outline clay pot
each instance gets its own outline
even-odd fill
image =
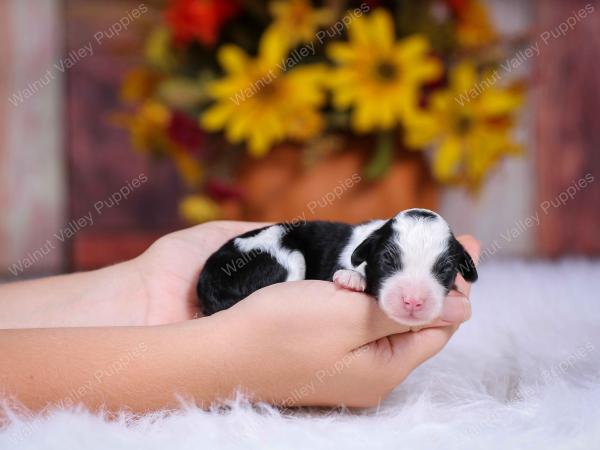
[[[303,163],[303,152],[297,147],[285,145],[272,150],[266,157],[259,159],[247,159],[241,166],[237,181],[246,197],[241,205],[229,205],[227,210],[233,218],[256,221],[333,220],[355,223],[375,218],[391,217],[401,210],[413,207],[436,209],[438,198],[438,187],[432,179],[429,168],[422,153],[403,151],[396,152],[392,163],[384,176],[374,181],[367,180],[363,173],[365,165],[372,153],[363,141],[347,145],[344,149],[330,154],[309,165]]]

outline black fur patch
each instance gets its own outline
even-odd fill
[[[357,247],[352,256],[352,265],[357,266],[366,261],[365,273],[367,286],[366,292],[378,297],[379,291],[384,280],[396,272],[402,270],[402,253],[400,248],[394,243],[392,238],[394,233],[393,226],[394,219],[391,219],[370,235]]]
[[[453,287],[457,273],[460,273],[466,281],[473,282],[477,280],[478,276],[474,262],[464,248],[456,238],[451,234],[448,240],[447,250],[440,255],[437,260],[432,269],[433,274],[446,289],[447,293]]]
[[[285,281],[288,273],[271,255],[258,251],[242,252],[233,244],[236,237],[225,244],[208,259],[202,271],[197,287],[197,292],[203,314],[209,315],[232,306],[257,290],[267,286]],[[282,240],[282,246],[302,253],[306,262],[306,279],[314,279],[331,281],[334,272],[339,268],[338,263],[339,255],[350,239],[353,226],[341,223],[313,221],[290,224],[277,224],[285,227],[285,234]],[[252,237],[266,228],[246,232],[238,237]]]
[[[282,247],[300,251],[304,256],[306,263],[306,279],[325,280],[330,281],[336,271],[340,268],[338,263],[340,254],[348,243],[352,232],[352,226],[344,223],[320,221],[310,221],[290,229],[282,239]]]
[[[200,276],[197,287],[197,291],[202,311],[206,316],[221,310],[229,308],[255,291],[272,284],[285,281],[288,272],[270,255],[259,252],[242,253],[236,248],[233,239],[225,244],[216,252],[209,257]],[[249,237],[257,234],[265,228],[243,233],[240,237]]]

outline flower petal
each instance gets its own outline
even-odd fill
[[[229,73],[235,74],[243,72],[246,68],[248,62],[248,58],[244,50],[237,46],[229,44],[230,45],[225,45],[218,51],[218,60],[222,67]]]
[[[378,47],[379,50],[385,52],[391,50],[395,40],[394,24],[391,16],[385,9],[378,9],[371,13],[370,17],[369,30],[372,44]]]

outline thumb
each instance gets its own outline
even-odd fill
[[[397,334],[389,337],[394,352],[390,364],[398,367],[398,369],[407,369],[411,371],[442,350],[456,330],[459,326],[447,326],[445,327],[427,328],[417,332],[412,332]],[[399,375],[404,371],[398,370]]]

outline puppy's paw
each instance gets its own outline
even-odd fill
[[[333,282],[338,286],[347,289],[360,292],[364,292],[366,288],[366,281],[364,277],[358,272],[351,270],[347,270],[343,269],[335,272],[333,276]]]

